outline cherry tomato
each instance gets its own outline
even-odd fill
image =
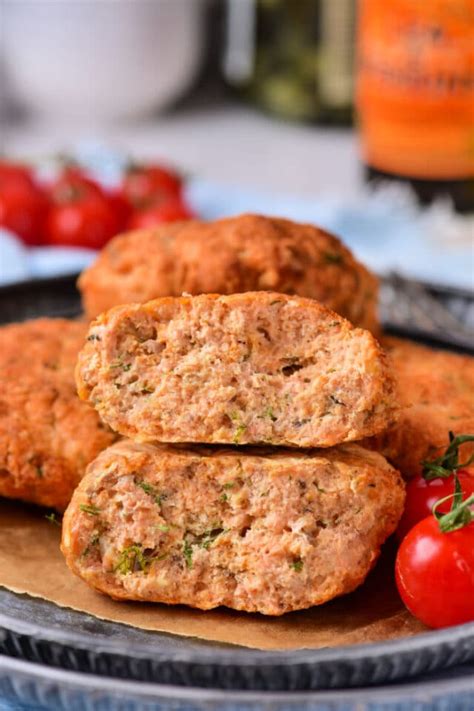
[[[431,514],[433,505],[439,500],[454,493],[454,478],[451,476],[445,479],[441,478],[426,480],[421,476],[417,476],[408,482],[406,489],[406,498],[405,509],[396,532],[397,537],[400,541],[419,521]],[[474,494],[474,472],[469,470],[459,470],[457,474],[465,497]],[[448,500],[437,509],[442,513],[449,512],[452,501]]]
[[[32,179],[22,173],[4,173],[0,177],[0,224],[19,236],[25,244],[30,245],[42,244],[43,238],[43,229],[48,207],[46,198],[42,190],[34,184]]]
[[[0,184],[1,184],[8,180],[15,179],[29,186],[34,186],[31,169],[25,165],[4,161],[0,161]]]
[[[111,206],[115,213],[118,225],[118,230],[120,231],[126,228],[132,212],[130,205],[121,192],[117,190],[107,192],[107,198]]]
[[[136,229],[149,228],[163,223],[191,219],[195,216],[187,205],[180,199],[175,198],[154,204],[148,208],[134,212],[128,224],[129,229]]]
[[[120,225],[113,207],[105,197],[98,195],[87,195],[79,199],[53,206],[49,212],[46,224],[46,237],[49,244],[57,245],[83,247],[94,249],[101,249],[120,229]]]
[[[165,199],[171,197],[179,197],[181,194],[182,182],[179,176],[169,169],[156,165],[132,166],[125,175],[122,188],[124,196],[133,207],[145,207],[159,199]]]
[[[413,615],[430,627],[439,628],[474,621],[474,520],[463,528],[447,533],[441,532],[436,518],[431,515],[419,522],[407,535],[402,542],[398,551],[395,570],[397,586],[403,602]]]
[[[97,196],[101,197],[105,194],[99,184],[86,175],[86,173],[79,168],[75,167],[66,167],[48,188],[49,197],[54,203],[61,204],[85,198],[91,196]]]

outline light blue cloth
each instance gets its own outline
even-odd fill
[[[252,189],[209,182],[198,178],[188,180],[186,195],[195,213],[205,219],[209,219],[249,212],[288,217],[295,220],[317,224],[339,235],[361,261],[380,274],[396,271],[403,275],[424,281],[472,289],[474,285],[474,217],[462,217],[454,213],[448,204],[439,203],[427,210],[420,210],[407,191],[398,187],[381,189],[376,192],[364,191],[357,196],[333,195],[317,195],[313,198],[271,194]],[[91,250],[41,247],[27,250],[11,235],[0,229],[0,285],[28,278],[53,276],[78,272],[92,262],[97,254]],[[87,144],[76,148],[75,158],[109,188],[118,184],[126,163],[124,156],[98,144]],[[54,166],[46,164],[40,168],[40,174],[49,175],[54,171]]]

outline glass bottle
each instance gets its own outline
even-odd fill
[[[411,184],[422,203],[430,202],[439,195],[449,196],[457,210],[474,211],[474,0],[359,0],[356,72],[356,102],[362,154],[368,179],[400,180]]]
[[[223,66],[226,81],[243,95],[266,110],[288,119],[339,124],[351,123],[352,113],[354,32],[355,28],[355,0],[227,0],[226,45]]]

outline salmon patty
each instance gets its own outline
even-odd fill
[[[377,332],[378,281],[366,268],[356,261],[349,250],[334,236],[312,225],[256,215],[242,215],[207,223],[193,222],[169,225],[146,231],[139,231],[118,236],[107,245],[94,264],[81,275],[79,284],[86,313],[91,319],[108,308],[119,304],[148,301],[164,295],[215,293],[225,294],[264,290],[300,295],[320,301],[355,324]]]
[[[142,444],[123,441],[102,452],[89,467],[64,516],[62,549],[71,570],[94,588],[114,598],[190,605],[205,610],[222,605],[238,610],[276,615],[321,604],[360,586],[377,559],[382,544],[395,529],[404,505],[404,487],[400,475],[379,455],[352,444],[321,451],[229,450]]]
[[[78,287],[81,291],[83,307],[86,315],[90,320],[102,312],[116,305],[135,302],[145,302],[155,298],[174,294],[174,282],[173,273],[174,265],[173,246],[176,235],[182,230],[184,222],[173,222],[148,230],[138,230],[119,235],[110,241],[100,253],[94,264],[82,272],[78,281]]]
[[[406,479],[422,473],[422,460],[432,459],[440,455],[449,443],[449,431],[459,434],[474,434],[474,358],[421,346],[410,341],[391,337],[384,337],[382,343],[390,354],[398,382],[403,406],[399,421],[396,426],[364,443],[383,454],[400,470]],[[460,462],[466,461],[474,451],[473,443],[464,443],[460,449]]]
[[[74,369],[78,352],[84,341],[87,328],[86,324],[60,319],[40,319],[32,321],[0,327],[0,496],[18,499],[62,510],[66,507],[75,487],[83,475],[87,465],[103,449],[111,444],[117,437],[100,421],[96,412],[88,405],[80,401],[75,390]]]
[[[147,303],[117,307],[102,315],[91,326],[86,344],[79,357],[76,374],[79,396],[93,403],[103,420],[119,433],[139,441],[290,445],[308,447],[325,447],[375,434],[394,422],[398,411],[393,380],[383,352],[370,332],[355,328],[347,321],[313,300],[266,292],[255,292],[228,296],[206,295],[176,298],[168,297]]]

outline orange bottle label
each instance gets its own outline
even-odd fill
[[[410,178],[452,180],[474,177],[474,0],[359,0],[356,101],[364,161],[379,170]]]

